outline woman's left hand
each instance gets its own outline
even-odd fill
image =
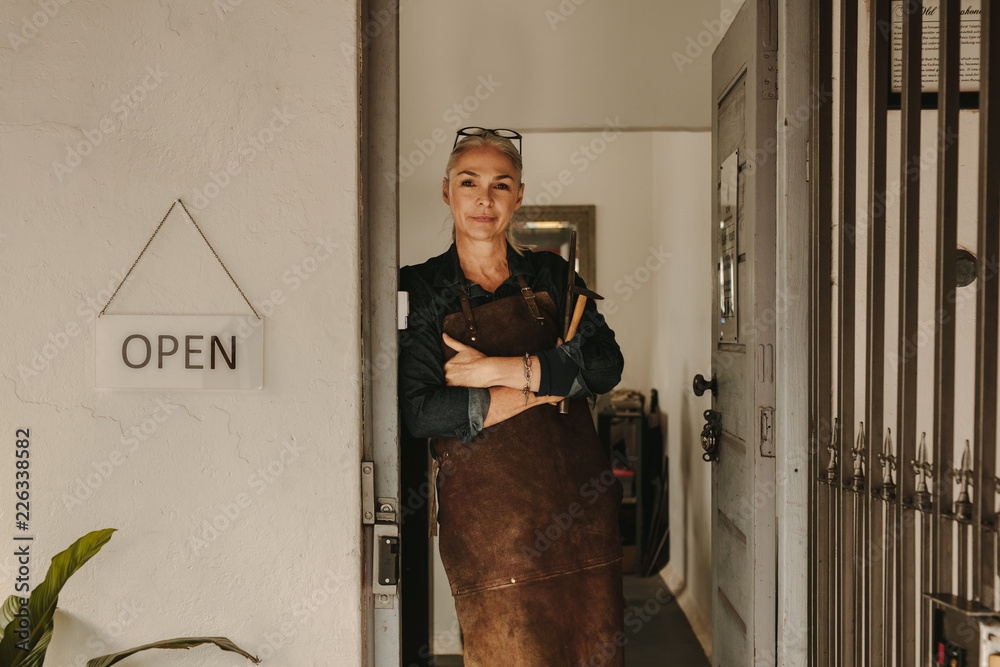
[[[445,344],[458,353],[444,364],[446,384],[450,386],[458,386],[488,388],[496,384],[489,361],[490,358],[477,350],[454,339],[447,334],[442,333]]]

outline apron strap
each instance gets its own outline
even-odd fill
[[[462,311],[466,321],[470,336],[471,341],[477,341],[478,331],[469,300],[463,288],[460,288],[460,298]]]
[[[523,275],[519,273],[516,277],[521,289],[521,292],[529,309],[540,325],[544,325],[544,318],[539,310],[535,300],[535,294],[528,285]]]

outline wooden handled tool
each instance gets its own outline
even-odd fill
[[[566,332],[566,338],[564,342],[568,342],[575,334],[582,317],[586,304],[587,296],[580,294],[577,299],[576,303],[569,326]],[[568,398],[563,398],[559,405],[559,410],[560,414],[568,414]]]
[[[563,332],[564,341],[569,340],[571,326],[575,332],[576,327],[572,325],[572,318],[571,314],[573,289],[576,282],[577,231],[574,228],[570,234],[568,265],[567,288],[566,299],[564,309]],[[558,404],[559,414],[568,414],[568,398],[563,398]]]
[[[566,334],[566,342],[568,342],[575,334],[582,317],[585,308],[587,297],[581,294],[577,299],[570,326]]]

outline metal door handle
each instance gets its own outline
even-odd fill
[[[715,374],[713,373],[711,381],[706,381],[704,377],[700,374],[698,374],[694,377],[693,384],[693,391],[698,396],[702,396],[706,390],[710,390],[713,396],[717,396],[717,379]]]

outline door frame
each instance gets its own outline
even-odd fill
[[[812,118],[819,104],[831,104],[831,99],[814,93],[811,63],[814,46],[811,27],[817,3],[778,0],[778,62],[776,212],[776,289],[792,307],[778,307],[776,326],[776,404],[775,425],[777,440],[777,580],[778,584],[776,665],[808,665],[808,605],[809,475],[811,440],[810,392],[811,387],[810,340],[812,333],[812,283],[817,276],[809,258],[815,232],[812,217],[812,185],[809,180],[809,156]]]
[[[802,665],[808,662],[808,463],[812,437],[809,397],[811,381],[809,357],[813,303],[809,284],[818,277],[809,257],[815,233],[812,217],[812,186],[809,182],[809,142],[813,111],[830,100],[816,96],[809,66],[814,50],[811,29],[816,4],[785,0],[758,0],[778,3],[778,106],[776,208],[777,288],[791,302],[809,307],[779,308],[776,314],[776,395],[777,484],[777,665]],[[399,431],[396,390],[399,182],[383,175],[398,173],[399,119],[399,0],[359,0],[356,51],[359,81],[359,205],[363,362],[363,443],[361,460],[376,460],[375,496],[399,496]],[[371,582],[371,525],[362,530],[362,650],[364,666],[399,665],[399,603],[394,614],[379,609],[381,620],[389,622],[376,634]]]
[[[817,5],[790,0],[746,0],[758,4],[758,11],[766,12],[776,4],[777,34],[777,100],[775,145],[760,147],[775,159],[775,323],[775,486],[755,489],[755,494],[764,494],[774,503],[776,546],[776,620],[773,652],[757,651],[762,664],[797,666],[809,663],[809,566],[810,452],[816,441],[810,399],[815,381],[811,365],[814,307],[813,288],[819,277],[810,255],[817,232],[813,217],[813,190],[816,178],[810,183],[810,140],[814,129],[813,116],[822,105],[829,105],[832,99],[815,91],[811,64],[815,48],[812,29]],[[759,81],[754,82],[754,94],[760,95]]]
[[[735,239],[727,227],[717,230],[713,242],[713,267],[722,272],[724,244],[731,244],[731,283],[736,317],[719,318],[723,295],[713,287],[712,374],[718,377],[718,391],[713,391],[712,407],[722,417],[717,426],[718,456],[712,464],[712,559],[730,558],[730,562],[712,563],[713,664],[775,664],[777,644],[777,591],[778,585],[776,460],[780,454],[772,415],[777,414],[776,335],[780,298],[776,287],[777,265],[777,80],[775,74],[779,42],[777,8],[772,0],[747,0],[712,55],[712,184],[720,183],[722,162],[735,158],[738,185]],[[713,200],[712,228],[723,218],[721,188]]]
[[[357,64],[359,102],[359,232],[362,362],[362,448],[357,472],[361,478],[362,461],[373,462],[372,481],[374,499],[394,498],[397,527],[400,515],[400,437],[397,391],[397,303],[399,256],[399,179],[385,176],[398,174],[399,124],[398,0],[358,0],[357,42],[352,50]],[[360,551],[361,557],[362,597],[360,601],[363,667],[397,667],[401,662],[401,595],[397,594],[377,605],[373,593],[373,555],[374,525],[362,523]]]

